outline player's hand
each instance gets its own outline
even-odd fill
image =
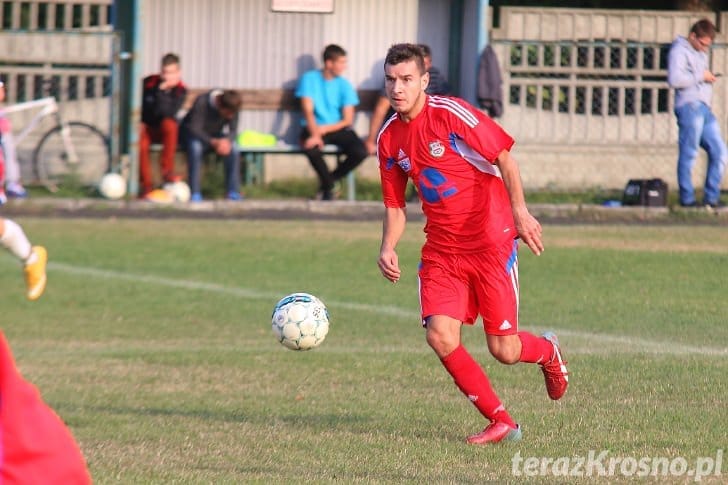
[[[315,147],[323,148],[324,144],[323,140],[321,136],[310,136],[310,137],[305,140],[304,139],[303,148],[306,149],[311,149]]]
[[[518,234],[523,241],[531,250],[534,254],[539,255],[544,251],[544,247],[542,239],[542,228],[539,222],[524,208],[518,211],[514,211],[514,220]]]
[[[385,278],[394,283],[395,283],[400,279],[401,273],[398,262],[398,254],[393,250],[381,250],[377,263],[381,273]]]
[[[367,138],[364,142],[367,152],[371,155],[375,155],[376,153],[376,144],[375,140],[370,140],[372,139]]]
[[[217,138],[214,144],[211,141],[211,145],[214,149],[217,154],[221,156],[225,156],[229,154],[232,148],[232,144],[230,140],[226,138]]]
[[[704,73],[704,81],[709,83],[713,83],[717,80],[717,76],[714,74],[709,70],[705,70]]]

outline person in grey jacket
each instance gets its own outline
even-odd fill
[[[713,85],[720,75],[711,72],[708,54],[716,34],[716,27],[709,19],[701,19],[691,27],[688,37],[678,36],[670,47],[668,59],[668,83],[675,91],[675,111],[679,130],[677,172],[680,204],[684,207],[698,207],[691,176],[693,166],[700,146],[707,151],[708,163],[704,188],[703,205],[716,208],[725,206],[720,199],[720,187],[728,156],[728,150],[721,134],[719,124],[710,107]]]
[[[237,91],[214,89],[198,96],[193,105],[183,120],[181,126],[181,138],[187,154],[188,168],[188,178],[191,191],[191,202],[202,202],[200,171],[203,156],[206,152],[213,151],[224,159],[224,166],[226,189],[226,199],[231,200],[241,200],[242,196],[239,191],[240,181],[240,165],[239,156],[234,144],[237,133],[237,116],[242,104],[241,96]]]

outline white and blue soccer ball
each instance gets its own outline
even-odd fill
[[[278,342],[291,350],[309,350],[318,346],[324,341],[329,329],[329,313],[323,302],[313,295],[306,293],[293,293],[281,299],[274,307],[272,315],[272,327],[273,333]]]

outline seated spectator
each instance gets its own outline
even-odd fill
[[[161,73],[148,76],[143,80],[142,115],[142,122],[140,127],[139,156],[140,197],[144,198],[153,189],[152,174],[150,159],[150,147],[152,143],[162,143],[162,150],[160,158],[161,171],[163,182],[175,182],[182,178],[175,174],[174,159],[178,138],[178,125],[177,116],[184,102],[187,90],[181,80],[180,60],[177,55],[170,53],[161,58]]]
[[[224,167],[226,196],[228,200],[242,200],[239,190],[240,182],[240,166],[239,155],[233,144],[237,133],[237,117],[243,101],[238,91],[214,89],[198,96],[195,100],[193,105],[182,121],[180,134],[182,143],[186,151],[188,167],[188,181],[191,191],[191,202],[197,202],[202,201],[200,173],[202,160],[205,153],[213,152],[224,159]]]
[[[341,76],[347,66],[346,50],[334,44],[327,46],[323,53],[323,69],[307,71],[300,79],[295,94],[300,99],[303,116],[302,123],[301,144],[312,166],[319,177],[320,189],[317,198],[324,200],[331,200],[335,199],[334,188],[335,182],[343,178],[360,164],[368,155],[362,141],[352,129],[355,107],[359,102],[358,95],[349,81]],[[330,173],[320,149],[326,144],[337,145],[347,157],[334,171]]]
[[[5,116],[2,110],[0,110],[0,205],[6,202],[8,197],[19,198],[23,198],[27,196],[27,192],[20,181],[21,175],[16,153],[11,124],[9,119]],[[0,103],[4,102],[6,95],[4,82],[0,81]]]

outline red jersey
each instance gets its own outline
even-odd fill
[[[517,238],[509,197],[497,167],[493,163],[503,150],[510,150],[514,141],[498,124],[460,98],[437,96],[427,96],[424,109],[408,124],[395,115],[386,121],[378,137],[377,149],[382,185],[383,201],[387,208],[406,207],[405,192],[408,177],[412,180],[417,189],[427,221],[425,227],[427,239],[425,246],[451,253],[479,251],[503,244],[507,240]]]

